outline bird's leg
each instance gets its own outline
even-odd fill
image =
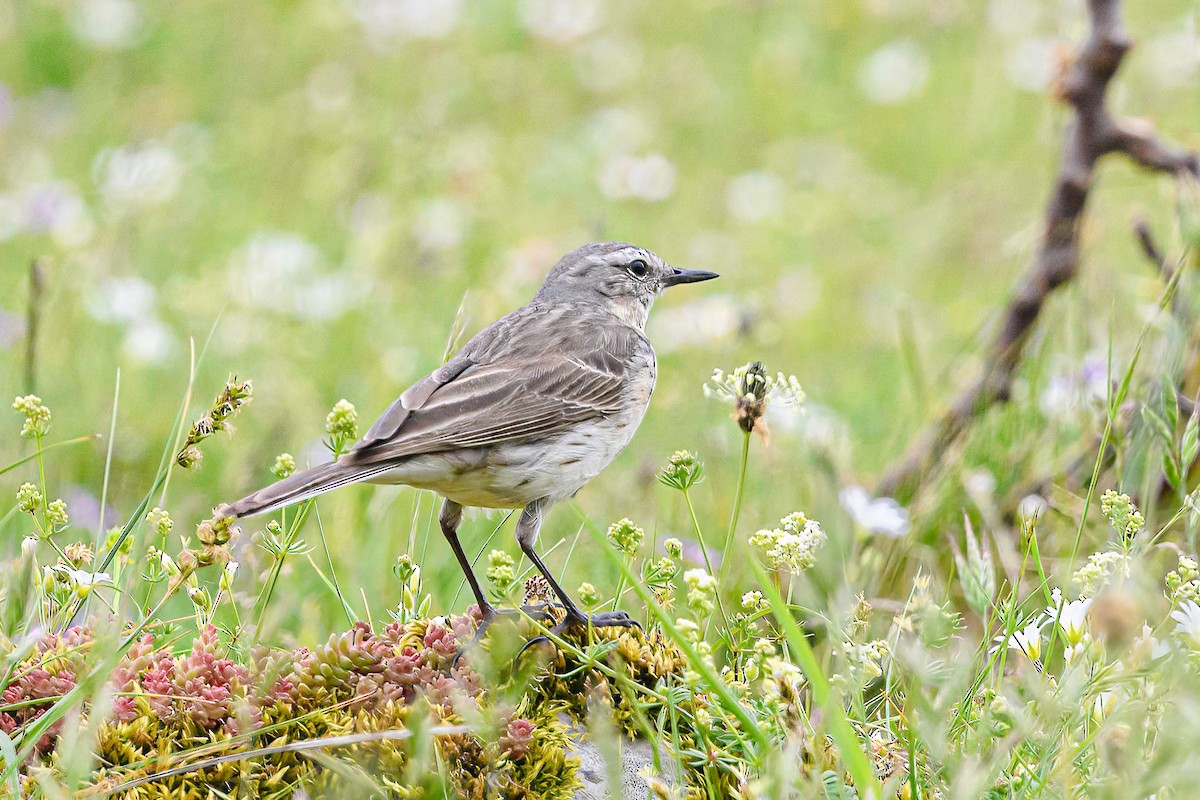
[[[457,529],[462,520],[463,507],[447,498],[444,503],[439,515],[439,522],[441,529],[457,559],[479,607],[485,622],[489,621],[496,614],[496,610],[487,599],[458,538]]]
[[[535,618],[544,621],[550,618],[549,614],[542,610],[534,608],[520,609],[498,609],[488,601],[457,536],[457,529],[462,520],[463,506],[446,499],[439,515],[439,524],[457,559],[479,607],[482,618],[469,643],[459,650],[453,661],[455,665],[465,652],[478,644],[487,628],[497,617],[509,615],[516,616],[526,613]]]
[[[566,612],[565,618],[551,629],[551,634],[557,635],[570,628],[589,624],[595,627],[640,627],[639,623],[623,611],[603,612],[589,616],[583,613],[550,572],[533,547],[539,531],[546,501],[540,500],[527,505],[523,511],[516,527],[516,537],[523,552],[545,578]],[[535,643],[548,640],[544,635],[527,642],[522,652]]]

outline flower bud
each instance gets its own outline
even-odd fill
[[[285,452],[277,456],[271,471],[277,478],[282,479],[286,478],[295,472],[296,466],[294,457],[290,454]]]
[[[220,579],[219,587],[222,592],[231,593],[234,580],[235,580],[239,567],[237,562],[230,561],[226,563]]]
[[[357,412],[355,406],[344,398],[337,402],[327,416],[325,428],[327,433],[332,436],[347,439],[354,439],[357,435]]]
[[[638,550],[644,539],[644,531],[627,518],[624,518],[610,526],[607,533],[608,540],[619,550],[631,556]]]
[[[33,514],[42,506],[43,498],[41,494],[35,486],[31,483],[26,482],[19,487],[16,497],[19,510],[23,512]]]
[[[589,610],[599,605],[601,601],[598,591],[595,586],[588,582],[584,582],[579,587],[577,591],[577,595],[581,603]]]

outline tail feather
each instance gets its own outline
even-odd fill
[[[336,461],[299,472],[257,491],[234,503],[222,506],[217,513],[224,516],[245,517],[271,512],[285,506],[297,503],[342,486],[368,479],[389,469],[392,465],[379,465],[370,467],[346,464]]]

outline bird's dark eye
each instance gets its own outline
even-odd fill
[[[627,266],[628,271],[636,278],[641,279],[645,278],[649,271],[649,267],[645,260],[637,259],[630,262]]]

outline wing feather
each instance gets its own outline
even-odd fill
[[[568,337],[555,336],[557,326],[547,326],[545,317],[524,321],[501,320],[508,326],[481,333],[477,340],[490,333],[489,341],[469,343],[457,357],[411,388],[385,413],[347,458],[362,465],[454,449],[486,446],[551,433],[588,420],[620,413],[626,389],[626,369],[635,351],[653,355],[643,335],[625,325],[600,325],[587,342],[574,342]],[[517,340],[517,346],[497,347],[496,336]]]

